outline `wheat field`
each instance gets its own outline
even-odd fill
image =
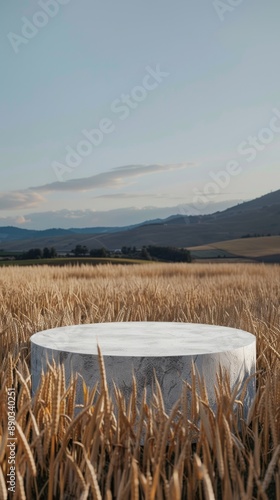
[[[0,499],[119,499],[173,500],[186,499],[280,499],[280,266],[256,264],[170,264],[155,263],[131,266],[111,265],[68,267],[9,267],[0,269]],[[181,398],[168,415],[165,410],[160,387],[156,387],[152,403],[146,401],[145,394],[138,394],[136,379],[128,404],[116,386],[114,402],[108,392],[104,362],[99,353],[100,381],[94,388],[84,387],[84,403],[79,413],[75,414],[75,397],[76,377],[66,386],[63,366],[52,366],[44,376],[34,398],[31,397],[30,358],[30,336],[40,330],[72,324],[107,322],[114,321],[176,321],[215,324],[244,329],[257,336],[257,394],[247,417],[243,419],[243,393],[238,401],[230,391],[227,377],[217,373],[216,388],[217,410],[215,415],[208,404],[207,394],[194,369],[191,384],[185,384]],[[8,493],[7,473],[9,466],[7,392],[13,387],[16,395],[16,491]],[[200,396],[195,389],[197,382],[201,386]]]

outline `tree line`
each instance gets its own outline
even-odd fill
[[[135,247],[123,246],[117,253],[120,255],[130,258],[145,260],[147,260],[177,262],[191,262],[191,255],[190,251],[184,248],[171,247],[167,246],[165,247],[149,245],[150,246],[142,246],[141,250]],[[94,249],[88,250],[86,246],[78,245],[72,251],[76,257],[89,255],[92,257],[99,257],[103,258],[115,256],[117,252],[112,252],[105,248]]]
[[[45,259],[49,259],[57,257],[57,252],[55,248],[53,247],[50,248],[46,247],[43,250],[39,248],[32,248],[26,252],[23,253],[16,256],[16,259],[21,260],[26,260],[30,259],[31,260],[44,258]]]
[[[152,261],[185,262],[191,262],[191,255],[190,251],[184,248],[179,248],[175,247],[150,245],[148,246],[142,246],[139,250],[134,246],[132,247],[128,246],[124,246],[119,250],[111,251],[105,248],[97,248],[89,250],[87,246],[78,244],[65,257],[84,257],[89,256],[95,258],[113,258],[122,257],[134,259],[138,259]],[[53,247],[50,248],[46,247],[44,249],[36,248],[32,248],[26,252],[16,255],[15,258],[20,260],[49,259],[58,257],[57,250]]]

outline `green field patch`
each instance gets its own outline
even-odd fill
[[[221,249],[208,249],[206,250],[191,250],[191,254],[193,258],[198,259],[206,259],[225,258],[234,258],[237,256],[236,255]]]
[[[22,260],[4,261],[0,261],[0,266],[40,266],[44,265],[53,266],[64,266],[83,265],[88,264],[92,265],[107,264],[109,263],[115,265],[120,264],[124,265],[141,264],[146,264],[150,262],[148,261],[137,259],[115,258],[78,258],[62,258],[44,259]]]

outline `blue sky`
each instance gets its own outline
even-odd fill
[[[245,0],[145,1],[137,4],[127,0],[98,2],[91,0],[22,0],[2,3],[0,22],[2,38],[0,49],[2,72],[1,114],[0,118],[1,142],[0,226],[11,224],[27,228],[66,227],[93,225],[121,225],[173,214],[208,213],[280,188],[279,160],[280,146],[280,132],[279,1]]]

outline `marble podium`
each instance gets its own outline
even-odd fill
[[[247,332],[233,328],[193,323],[159,322],[123,322],[121,323],[106,323],[69,326],[47,330],[34,334],[31,338],[31,359],[32,391],[33,395],[38,387],[42,370],[47,370],[47,359],[65,364],[66,382],[70,380],[71,371],[80,373],[88,386],[92,387],[100,378],[97,351],[97,343],[100,347],[104,358],[109,390],[112,394],[112,380],[120,388],[126,397],[130,395],[132,384],[132,372],[134,371],[138,387],[138,394],[141,395],[144,385],[146,385],[148,399],[153,388],[155,372],[162,390],[166,411],[170,410],[181,394],[183,380],[191,381],[192,361],[200,374],[204,377],[211,406],[215,408],[215,399],[214,384],[216,384],[216,374],[220,366],[229,372],[231,388],[240,383],[241,388],[247,377],[256,372],[256,337]],[[245,415],[255,394],[255,384],[253,376],[248,385],[244,406]],[[77,403],[81,404],[83,400],[81,384],[77,391]]]

